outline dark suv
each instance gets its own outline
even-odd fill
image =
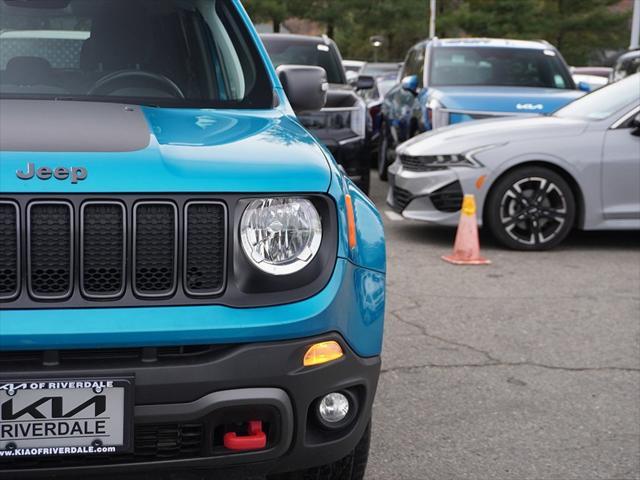
[[[367,137],[367,110],[365,102],[356,94],[353,87],[348,84],[340,53],[336,44],[326,36],[321,37],[281,34],[265,34],[261,37],[272,61],[276,67],[283,65],[302,65],[323,67],[326,72],[329,85],[328,96],[326,106],[322,110],[297,112],[301,123],[329,149],[338,163],[342,165],[350,179],[364,192],[368,194],[370,181],[370,166]],[[362,77],[355,88],[373,88],[373,78]]]

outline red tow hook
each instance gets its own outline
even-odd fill
[[[226,449],[237,451],[247,451],[260,450],[265,448],[267,443],[266,434],[262,430],[262,421],[250,421],[248,430],[249,434],[246,436],[238,436],[238,434],[234,432],[229,432],[224,435],[224,445]]]

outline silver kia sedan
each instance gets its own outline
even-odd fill
[[[586,230],[625,230],[640,229],[640,74],[636,74],[581,98],[548,116],[530,116],[463,123],[418,136],[398,147],[396,160],[389,169],[390,188],[387,200],[390,206],[406,218],[444,225],[457,226],[463,194],[475,194],[479,219],[505,247],[523,250],[544,250],[558,245],[574,227]]]

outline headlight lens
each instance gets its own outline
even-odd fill
[[[428,155],[410,155],[401,153],[397,156],[405,169],[415,171],[423,171],[436,170],[457,167],[461,167],[480,168],[485,166],[474,156],[481,152],[505,145],[507,143],[489,145],[458,154]]]
[[[319,251],[322,238],[322,229],[320,215],[310,200],[299,198],[266,198],[252,201],[243,214],[241,222],[241,239],[243,249],[248,259],[260,270],[275,275],[290,275],[303,269],[313,260]]]
[[[407,170],[414,170],[418,171],[429,170],[434,170],[452,167],[479,167],[478,162],[474,160],[471,156],[462,154],[455,154],[451,155],[436,155],[418,156],[400,155],[400,161]]]

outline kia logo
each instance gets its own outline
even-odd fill
[[[86,180],[88,176],[88,170],[83,167],[69,167],[71,168],[61,167],[51,168],[46,166],[36,169],[34,163],[28,163],[26,170],[17,170],[16,173],[17,178],[21,180],[29,180],[35,177],[45,181],[54,178],[61,181],[70,180],[72,184],[77,184],[78,182]]]
[[[543,110],[545,105],[541,104],[537,104],[527,103],[521,104],[523,103],[518,103],[515,107],[519,110],[533,110],[531,111],[539,110]]]
[[[97,395],[79,405],[75,405],[66,412],[63,406],[64,397],[44,397],[17,411],[14,411],[13,398],[3,403],[0,409],[1,419],[4,421],[14,421],[28,415],[34,419],[45,419],[48,417],[38,409],[49,402],[51,414],[48,418],[54,419],[73,418],[90,407],[94,408],[94,416],[98,417],[106,411],[106,397],[102,395]]]

